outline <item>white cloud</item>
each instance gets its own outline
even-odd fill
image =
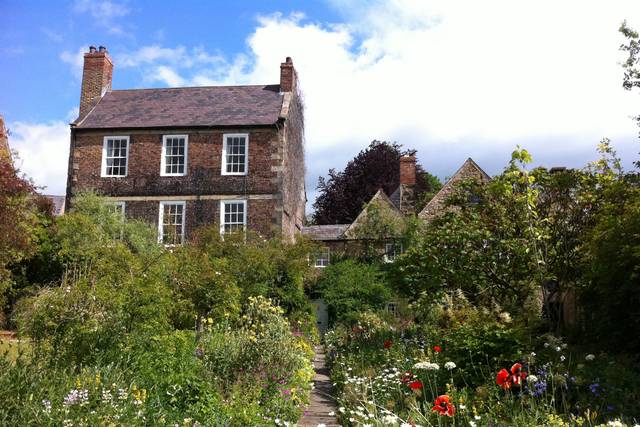
[[[185,80],[177,74],[174,70],[167,66],[159,66],[155,68],[155,72],[152,74],[153,80],[162,82],[171,87],[181,86],[185,86]]]
[[[637,129],[628,116],[639,114],[637,94],[622,91],[619,47],[623,40],[617,29],[626,17],[634,28],[640,28],[640,2],[633,0],[612,0],[605,3],[580,0],[519,2],[509,0],[465,1],[427,0],[330,0],[343,19],[342,23],[321,23],[308,20],[302,14],[262,16],[247,40],[247,51],[228,57],[202,47],[152,45],[115,56],[116,73],[118,67],[139,67],[145,82],[175,86],[190,85],[278,83],[280,62],[291,55],[299,74],[306,105],[308,190],[311,195],[318,175],[326,173],[329,167],[341,167],[373,139],[397,141],[409,148],[417,148],[421,163],[441,177],[451,174],[466,157],[472,156],[491,173],[499,172],[516,143],[528,148],[539,162],[548,165],[580,166],[595,156],[595,145],[603,136],[611,137],[629,163],[636,158]],[[68,52],[62,59],[77,66],[78,56]]]
[[[37,185],[46,187],[42,192],[46,194],[64,195],[66,191],[66,184],[69,149],[69,124],[62,121],[53,121],[45,124],[40,123],[18,122],[10,123],[9,127],[11,131],[10,142],[11,148],[17,150],[19,158],[17,164],[22,172],[34,180]]]
[[[525,3],[508,1],[451,1],[398,0],[381,2],[335,1],[335,7],[345,16],[345,23],[330,26],[306,21],[299,16],[264,16],[248,39],[250,65],[243,73],[229,67],[227,79],[241,83],[278,82],[279,62],[291,55],[298,71],[306,102],[308,189],[313,190],[318,173],[326,174],[327,166],[341,167],[372,139],[394,140],[417,150],[422,164],[442,177],[451,174],[467,156],[472,156],[494,174],[505,164],[513,147],[518,143],[529,149],[540,163],[580,166],[595,156],[595,144],[604,136],[611,137],[624,155],[635,156],[637,129],[628,117],[639,113],[637,95],[622,90],[619,46],[623,40],[617,30],[622,20],[640,17],[640,1],[588,2],[577,0]],[[320,169],[320,158],[338,159]],[[631,21],[632,26],[640,27],[640,21]]]
[[[137,68],[142,72],[144,82],[153,83],[158,82],[170,86],[181,86],[185,84],[200,85],[209,85],[218,83],[216,77],[221,74],[228,75],[233,68],[220,53],[208,53],[201,45],[189,49],[183,46],[171,47],[166,47],[159,44],[144,46],[136,50],[117,54],[114,60],[116,66],[126,68]]]
[[[78,13],[84,13],[89,14],[97,25],[107,30],[110,34],[123,35],[124,31],[122,25],[118,22],[118,18],[122,18],[130,13],[130,9],[122,3],[115,2],[108,0],[76,0],[73,7],[74,11]]]
[[[73,74],[77,79],[81,79],[82,75],[84,59],[84,53],[88,51],[86,47],[81,47],[75,52],[67,51],[63,51],[60,55],[60,59],[65,63],[69,65]]]

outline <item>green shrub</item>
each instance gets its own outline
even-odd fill
[[[203,362],[212,381],[218,381],[231,404],[254,405],[260,401],[261,414],[271,420],[278,418],[292,422],[296,422],[301,413],[301,405],[307,402],[313,371],[310,361],[313,351],[303,339],[292,334],[289,323],[283,316],[283,310],[262,297],[250,297],[243,314],[237,323],[213,325],[208,328],[199,344]]]
[[[318,292],[327,303],[331,323],[340,322],[352,323],[362,311],[382,309],[392,296],[392,292],[384,280],[383,275],[377,266],[358,262],[353,260],[347,260],[327,266],[319,277],[314,290]]]
[[[86,269],[67,274],[59,286],[42,288],[37,295],[23,300],[18,306],[16,319],[21,333],[33,340],[36,352],[53,355],[52,360],[58,362],[89,363],[99,357],[104,358],[111,354],[116,358],[128,334],[155,335],[168,331],[171,306],[171,291],[163,279],[164,273],[153,265],[145,264],[122,245],[116,244],[111,249],[111,257],[95,263]]]

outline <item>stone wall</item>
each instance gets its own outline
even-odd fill
[[[282,190],[283,212],[282,221],[283,233],[288,236],[293,236],[301,232],[304,220],[306,199],[304,182],[305,176],[304,135],[304,107],[300,95],[296,92],[292,97],[283,131],[283,153]]]

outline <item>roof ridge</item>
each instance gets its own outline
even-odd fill
[[[279,84],[256,84],[252,85],[224,85],[192,86],[171,87],[145,88],[139,88],[117,89],[113,89],[109,92],[141,91],[160,90],[174,90],[189,89],[212,88],[224,88],[247,87],[258,87],[275,86],[279,86]]]
[[[482,174],[487,177],[487,179],[491,180],[491,177],[469,156],[456,171],[449,178],[442,186],[438,192],[432,197],[418,214],[418,217],[436,202],[434,202],[438,197],[442,193],[453,184],[453,180],[461,173],[464,167],[468,164],[475,168]]]

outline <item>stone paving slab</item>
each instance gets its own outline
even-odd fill
[[[310,404],[306,409],[304,415],[298,424],[301,427],[315,427],[322,425],[329,427],[341,427],[335,416],[331,416],[328,414],[332,412],[337,413],[337,406],[332,393],[332,384],[329,375],[329,371],[325,364],[325,355],[323,347],[316,346],[313,362],[314,369],[316,373],[313,380],[314,386],[310,399]]]

